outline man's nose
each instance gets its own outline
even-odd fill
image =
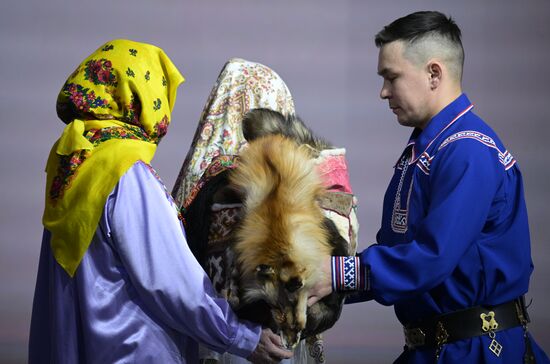
[[[384,84],[381,89],[380,93],[380,97],[381,99],[385,99],[389,98],[390,94],[389,90],[388,89],[385,84]]]

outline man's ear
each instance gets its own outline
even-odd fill
[[[441,63],[435,60],[431,60],[427,65],[427,68],[429,76],[429,80],[431,89],[433,90],[440,86],[442,79],[442,74],[443,69]]]

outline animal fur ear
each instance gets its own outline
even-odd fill
[[[257,275],[264,278],[271,278],[275,273],[273,267],[265,264],[261,264],[256,267],[256,269]]]

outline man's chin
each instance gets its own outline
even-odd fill
[[[410,120],[407,119],[400,108],[394,108],[396,109],[392,109],[393,113],[396,115],[398,123],[401,125],[406,126],[410,126]]]
[[[405,118],[401,116],[401,118],[398,114],[397,120],[399,124],[403,126],[416,128],[417,127],[421,127],[419,122],[415,121],[417,120],[412,120],[409,118]]]
[[[411,120],[405,119],[398,117],[397,120],[400,125],[410,127],[414,127],[414,124],[409,121]]]

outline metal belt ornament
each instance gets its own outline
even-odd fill
[[[436,328],[435,337],[437,346],[436,353],[436,360],[439,360],[439,358],[441,351],[443,347],[447,342],[450,336],[441,321],[438,321]]]
[[[495,339],[495,334],[494,330],[498,329],[498,323],[496,320],[494,311],[489,311],[488,313],[484,313],[480,314],[480,316],[482,323],[482,331],[488,332],[488,335],[492,340],[489,346],[489,350],[494,353],[498,358],[501,353],[503,348],[501,344]]]

